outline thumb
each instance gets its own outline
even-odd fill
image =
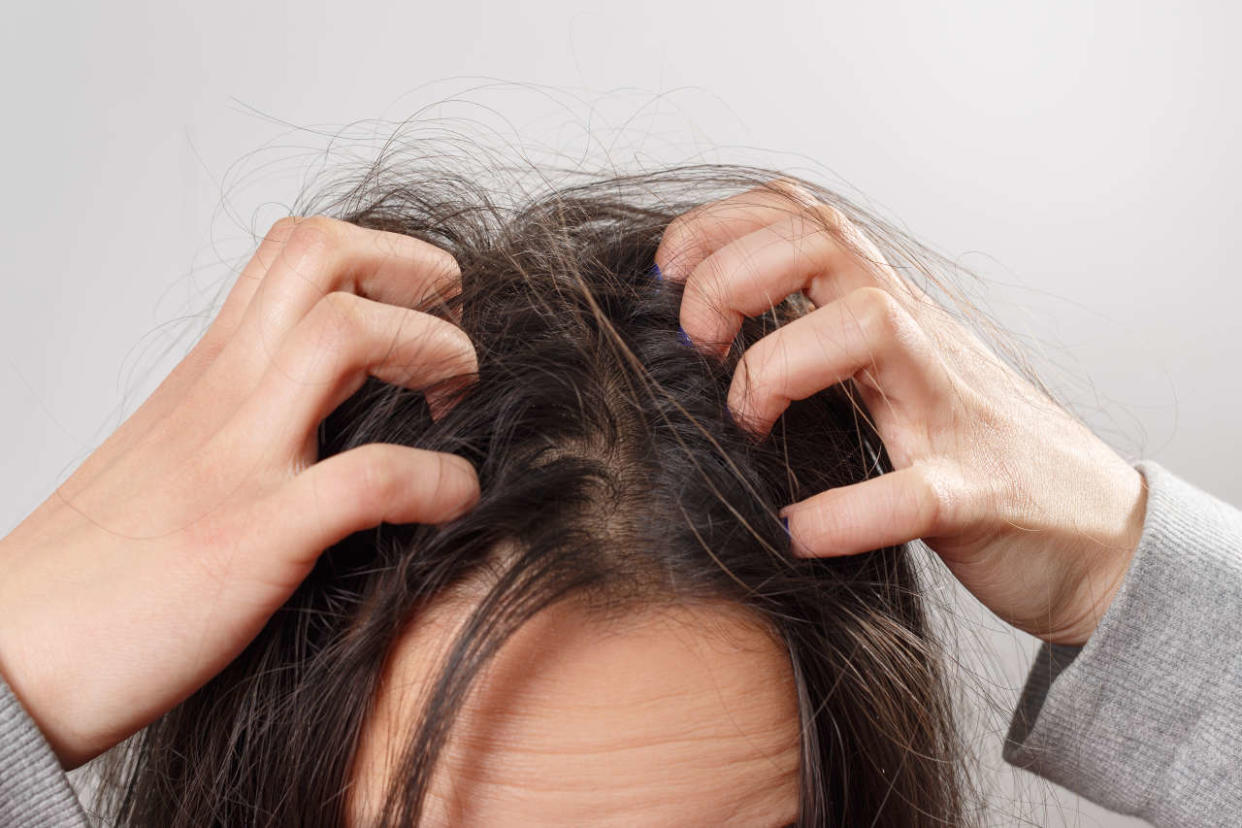
[[[953,499],[945,482],[926,466],[910,466],[863,482],[828,490],[783,509],[781,515],[787,519],[795,554],[805,557],[826,557],[851,555],[943,534],[952,523]]]

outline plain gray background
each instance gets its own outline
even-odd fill
[[[3,298],[0,302],[0,426],[9,441],[0,475],[0,533],[14,527],[140,402],[189,344],[199,315],[265,229],[299,194],[305,170],[330,166],[347,144],[366,147],[415,112],[536,146],[627,161],[742,161],[786,168],[835,185],[986,278],[979,298],[1025,342],[1080,412],[1130,458],[1152,457],[1231,503],[1242,502],[1242,485],[1233,472],[1240,391],[1237,284],[1242,56],[1234,44],[1242,16],[1236,4],[1197,2],[842,2],[684,3],[648,0],[603,4],[534,0],[518,3],[218,2],[22,4],[9,7],[0,39],[4,109]],[[1033,644],[991,622],[981,625],[986,696],[979,704],[980,781],[993,792],[993,824],[1132,825],[999,763],[999,739]]]

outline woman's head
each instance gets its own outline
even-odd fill
[[[745,324],[724,364],[699,352],[678,336],[679,286],[651,274],[654,252],[669,221],[697,204],[771,180],[771,172],[738,168],[694,168],[579,182],[507,206],[470,181],[413,168],[379,170],[322,210],[362,225],[421,237],[453,252],[463,272],[461,292],[425,309],[460,321],[479,352],[478,382],[458,390],[452,411],[434,421],[421,394],[371,381],[322,424],[321,456],[375,441],[460,453],[477,467],[483,496],[471,513],[444,526],[387,525],[355,535],[326,552],[312,574],[235,663],[140,737],[118,812],[137,824],[337,824],[349,816],[381,823],[485,821],[489,824],[681,823],[927,825],[960,822],[959,767],[946,693],[908,550],[899,546],[845,559],[796,559],[776,510],[788,503],[886,471],[884,449],[846,386],[793,403],[762,442],[731,419],[725,401],[737,356],[766,333],[806,310],[795,295]],[[858,216],[830,192],[816,194]]]

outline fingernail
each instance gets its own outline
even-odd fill
[[[678,329],[679,335],[679,339],[683,345],[689,346],[693,346],[692,342],[684,330],[680,325]]]
[[[663,281],[663,275],[660,268],[659,268],[658,264],[654,264],[649,272],[653,276],[659,281]]]
[[[789,526],[789,521],[787,516],[781,516],[780,520],[784,528],[785,532],[787,536],[791,537]]]

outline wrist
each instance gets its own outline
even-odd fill
[[[49,745],[63,768],[68,771],[93,757],[76,747],[62,715],[66,702],[72,695],[54,681],[56,671],[48,669],[49,655],[55,653],[64,640],[59,636],[53,638],[37,633],[42,627],[36,617],[53,599],[30,586],[29,569],[25,564],[40,559],[44,550],[13,539],[11,535],[0,540],[0,628],[0,677]]]
[[[1072,573],[1073,582],[1066,591],[1071,597],[1061,623],[1041,637],[1053,644],[1082,647],[1095,631],[1113,603],[1125,579],[1142,538],[1146,518],[1147,496],[1146,482],[1136,469],[1128,466],[1124,485],[1118,486],[1119,495],[1111,530],[1102,537],[1092,539],[1074,555],[1082,566],[1068,566],[1065,571]]]

